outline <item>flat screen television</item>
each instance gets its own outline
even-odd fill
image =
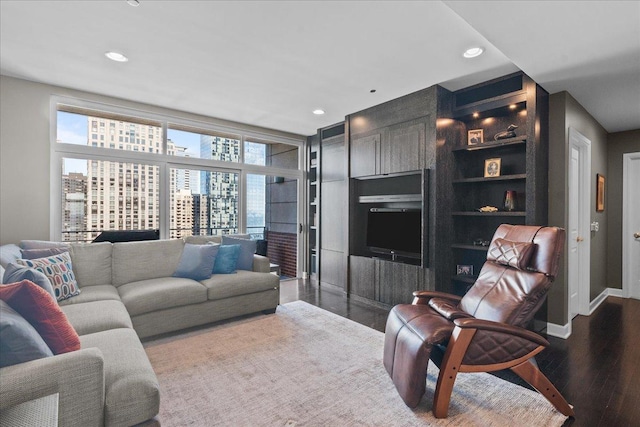
[[[414,258],[420,258],[422,240],[421,213],[421,209],[379,208],[371,208],[368,213],[367,219],[366,236],[366,245],[372,252],[389,254]]]

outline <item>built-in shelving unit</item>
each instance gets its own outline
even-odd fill
[[[486,257],[487,247],[473,244],[476,240],[489,241],[500,223],[523,224],[547,224],[547,156],[548,94],[523,73],[518,73],[458,91],[454,93],[453,118],[457,131],[450,147],[452,158],[450,175],[453,194],[450,214],[453,220],[450,244],[452,257],[450,267],[453,291],[462,295],[472,285]],[[499,171],[491,177],[486,175],[487,162],[495,163],[492,159],[499,159],[500,165]],[[504,202],[507,191],[515,192],[515,208],[506,209]],[[506,130],[511,124],[515,126],[515,136],[496,140],[496,135]],[[482,131],[482,141],[471,141],[469,131]],[[482,213],[479,209],[486,206],[496,207],[497,211]],[[459,274],[460,267],[466,270],[471,266],[472,274]]]
[[[319,145],[319,136],[315,135],[308,138],[308,148],[307,191],[309,204],[307,221],[308,225],[307,235],[308,255],[308,270],[309,276],[313,279],[317,279],[319,269],[318,250],[319,241],[318,228],[318,220],[320,201],[319,197],[320,193],[318,183],[319,172],[320,168]]]

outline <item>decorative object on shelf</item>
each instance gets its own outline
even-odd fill
[[[494,140],[499,141],[497,140],[512,138],[516,136],[515,129],[519,128],[518,127],[517,125],[511,124],[512,125],[508,126],[507,130],[498,133],[494,136]]]
[[[462,265],[458,264],[456,270],[458,275],[465,275],[472,276],[473,274],[473,265]]]
[[[311,166],[316,166],[317,164],[317,160],[316,158],[312,158],[310,162]]]
[[[602,174],[597,174],[596,185],[596,212],[603,212],[605,207],[605,178]]]
[[[491,158],[485,160],[484,175],[485,178],[490,177],[490,178],[495,177],[500,177],[501,162],[501,158]]]
[[[481,246],[485,247],[489,246],[490,242],[489,240],[485,240],[481,238],[480,238],[473,240],[473,245],[476,246]]]
[[[516,209],[517,192],[514,190],[507,190],[504,194],[504,205],[503,207],[505,211],[515,211]]]
[[[468,145],[474,145],[483,143],[483,129],[474,129],[468,131]]]
[[[479,212],[497,212],[499,208],[491,206],[488,205],[477,209]]]

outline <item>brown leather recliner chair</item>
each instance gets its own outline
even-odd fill
[[[544,338],[525,328],[542,304],[558,270],[558,262],[564,246],[565,230],[556,227],[516,226],[503,224],[495,232],[487,253],[487,259],[475,283],[464,297],[433,291],[416,291],[413,303],[398,305],[391,310],[386,325],[384,349],[384,364],[400,395],[409,407],[417,407],[425,391],[427,363],[437,352],[431,349],[444,349],[434,397],[433,412],[437,419],[447,417],[451,393],[458,372],[486,372],[510,369],[544,395],[563,415],[574,416],[573,409],[537,367],[534,356],[550,344]]]

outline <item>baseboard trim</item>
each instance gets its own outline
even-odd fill
[[[610,296],[618,297],[623,298],[628,298],[628,296],[625,296],[623,289],[615,288],[608,288],[609,293],[607,294]]]
[[[593,300],[590,304],[589,309],[589,316],[599,307],[601,303],[605,301],[608,296],[619,297],[624,298],[624,294],[622,289],[612,288],[605,288],[600,295]]]
[[[623,290],[616,288],[605,288],[589,305],[589,315],[591,315],[606,299],[609,296],[625,298]],[[572,330],[571,325],[571,321],[565,325],[560,325],[552,323],[547,323],[547,335],[553,336],[558,338],[567,339],[571,334]]]
[[[572,325],[571,321],[565,325],[560,325],[552,323],[547,323],[547,335],[563,339],[567,339],[571,335],[572,331]]]
[[[591,315],[600,305],[606,298],[609,294],[609,288],[605,288],[595,299],[590,302],[589,307],[589,315]]]

